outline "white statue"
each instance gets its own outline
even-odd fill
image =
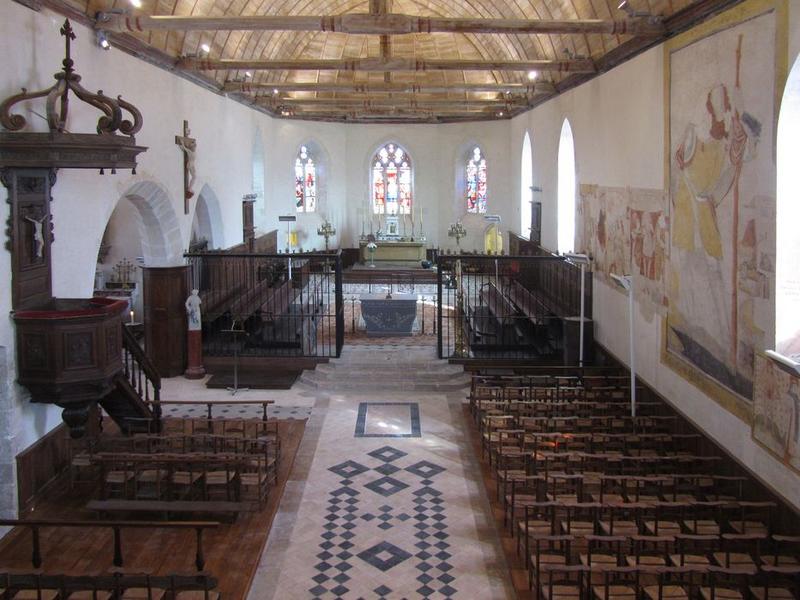
[[[201,317],[201,311],[200,306],[202,302],[197,289],[193,289],[190,296],[186,300],[185,305],[187,313],[189,331],[196,331],[201,330],[202,326]]]
[[[44,236],[44,222],[47,216],[43,216],[39,221],[30,217],[25,217],[26,220],[32,223],[33,227],[33,236],[35,247],[35,256],[40,259],[43,258],[43,251],[45,243]]]

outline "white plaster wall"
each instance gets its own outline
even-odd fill
[[[358,208],[368,208],[368,175],[371,156],[379,146],[391,140],[400,143],[410,152],[414,162],[415,204],[424,211],[424,225],[429,247],[440,241],[456,246],[446,235],[447,224],[462,216],[464,202],[453,194],[456,163],[467,144],[479,142],[489,158],[490,213],[499,212],[505,221],[512,216],[504,210],[514,187],[510,184],[506,155],[509,123],[401,127],[397,126],[344,125],[275,120],[115,50],[103,51],[95,45],[93,32],[73,23],[78,38],[73,44],[73,59],[87,89],[121,96],[136,105],[144,115],[144,128],[135,136],[139,144],[150,148],[140,156],[136,176],[127,171],[102,175],[94,171],[61,170],[53,192],[53,293],[60,297],[81,297],[92,293],[97,251],[108,222],[121,197],[133,187],[148,182],[169,200],[155,215],[176,217],[176,231],[165,231],[166,238],[180,237],[180,248],[188,247],[195,202],[192,198],[190,215],[183,215],[182,154],[173,141],[187,119],[197,146],[195,194],[208,186],[220,203],[222,241],[215,238],[215,246],[224,247],[241,241],[241,197],[252,190],[254,145],[259,137],[264,152],[265,208],[255,214],[260,233],[279,228],[279,246],[285,246],[284,227],[278,227],[278,215],[294,213],[293,164],[298,145],[311,141],[323,151],[324,194],[316,214],[299,216],[297,227],[306,234],[301,244],[306,249],[325,246],[315,231],[325,217],[339,230],[334,245],[355,246],[362,228]],[[58,32],[64,17],[46,10],[38,13],[12,2],[4,2],[0,8],[0,55],[7,58],[0,79],[0,97],[7,97],[23,86],[31,90],[48,87],[63,58],[63,39]],[[14,412],[14,453],[24,449],[61,421],[57,407],[31,405],[24,390],[6,381]],[[72,98],[68,130],[75,132],[93,132],[98,114]],[[0,323],[0,345],[7,352],[10,378],[15,373],[13,327],[5,315]],[[464,247],[480,247],[483,219],[465,219],[471,230]],[[45,123],[28,110],[44,111],[39,103],[18,108],[35,130],[45,130]],[[0,251],[0,278],[10,282],[10,256],[5,250]],[[8,315],[11,307],[10,288],[0,288],[0,314]],[[5,222],[8,205],[2,201],[0,217]],[[0,201],[5,200],[6,188],[0,188]]]
[[[250,139],[256,124],[266,117],[117,51],[102,52],[94,43],[92,32],[74,24],[78,38],[73,44],[73,57],[86,89],[121,95],[141,108],[146,122],[136,141],[150,149],[139,158],[138,175],[122,172],[100,176],[96,171],[60,171],[53,192],[53,216],[55,241],[52,247],[55,296],[76,297],[92,294],[96,254],[107,223],[122,193],[137,182],[152,181],[163,187],[177,218],[180,240],[184,248],[189,238],[192,215],[183,215],[181,153],[174,144],[174,135],[181,131],[183,118],[188,120],[199,146],[196,191],[208,183],[223,204],[224,234],[227,243],[235,243],[241,235],[240,197],[251,189],[251,144],[240,141]],[[6,97],[24,87],[33,90],[50,86],[63,58],[63,41],[58,32],[64,18],[48,11],[37,13],[12,2],[4,2],[0,10],[0,54],[7,59],[0,77],[0,97]],[[56,407],[31,405],[24,390],[7,382],[15,417],[13,449],[17,454],[60,422],[60,412]],[[13,329],[8,315],[11,308],[10,286],[1,286],[0,293],[0,343],[7,351],[9,379],[15,373]],[[72,97],[68,130],[93,132],[98,114]],[[10,255],[0,250],[0,279],[10,281]],[[44,122],[25,108],[20,110],[35,130],[43,130]],[[0,219],[5,223],[8,208],[5,188],[0,188]],[[43,114],[43,106],[34,104],[34,110]]]
[[[267,180],[266,219],[259,225],[266,231],[279,228],[279,247],[286,246],[286,225],[277,223],[279,214],[298,214],[297,229],[304,234],[301,244],[304,249],[324,248],[324,240],[316,234],[316,229],[326,217],[338,230],[333,242],[345,247],[357,246],[362,227],[361,216],[369,217],[369,178],[371,158],[380,147],[390,141],[400,144],[411,156],[413,164],[415,215],[418,227],[419,211],[423,210],[423,225],[429,246],[455,247],[455,242],[446,236],[447,226],[462,216],[471,234],[461,243],[464,248],[482,247],[482,232],[486,224],[481,216],[465,215],[465,201],[454,193],[457,165],[471,144],[479,143],[488,159],[489,213],[501,214],[504,223],[513,217],[508,200],[513,190],[507,157],[508,122],[447,125],[345,125],[271,119],[268,125],[274,143],[265,145]],[[317,158],[318,167],[326,177],[325,196],[319,198],[317,214],[295,213],[293,164],[300,144],[314,144],[322,150],[322,162]],[[406,229],[410,235],[410,221]],[[368,220],[365,230],[369,232]]]
[[[533,197],[543,202],[543,245],[554,250],[556,246],[557,158],[560,129],[564,118],[570,118],[575,140],[578,183],[664,189],[664,138],[663,47],[659,46],[578,88],[572,90],[513,120],[510,135],[513,176],[519,182],[519,160],[524,132],[530,131],[533,150],[534,184],[543,187],[543,192]],[[660,319],[647,320],[637,309],[635,323],[636,373],[651,385],[764,482],[796,507],[800,509],[800,478],[752,441],[750,426],[734,416],[683,378],[659,362],[662,344]],[[629,355],[627,320],[627,297],[595,278],[593,308],[596,339],[627,363]],[[793,63],[800,51],[800,5],[790,2],[789,66]],[[518,184],[514,203],[519,204]]]
[[[108,220],[121,194],[137,183],[151,181],[162,187],[176,216],[183,248],[188,243],[193,215],[183,215],[181,155],[173,140],[186,118],[198,143],[196,193],[207,184],[220,202],[223,240],[214,240],[221,247],[241,240],[241,197],[252,190],[254,141],[258,135],[264,148],[265,206],[256,222],[262,232],[279,228],[279,246],[285,246],[284,227],[278,227],[277,216],[294,213],[292,164],[299,144],[312,141],[324,151],[325,194],[316,215],[301,215],[297,226],[307,233],[303,248],[321,248],[324,242],[314,233],[322,218],[329,218],[339,232],[334,244],[354,246],[362,227],[357,209],[369,207],[368,173],[371,154],[387,140],[402,144],[414,159],[415,204],[424,211],[424,228],[431,246],[455,247],[446,235],[447,225],[462,216],[470,234],[462,243],[465,248],[481,247],[482,218],[464,214],[463,201],[455,195],[456,163],[471,143],[480,143],[489,161],[489,212],[501,214],[505,229],[519,230],[519,159],[525,130],[530,131],[533,153],[533,182],[544,190],[533,198],[543,203],[543,245],[555,248],[556,159],[562,120],[569,117],[575,137],[578,182],[656,188],[663,187],[663,49],[656,48],[614,70],[511,121],[471,124],[402,126],[390,125],[343,125],[274,120],[117,51],[103,52],[95,46],[91,32],[77,25],[78,40],[73,44],[76,65],[88,89],[121,95],[141,108],[146,122],[136,141],[150,149],[140,157],[137,176],[126,172],[100,177],[96,172],[62,171],[55,187],[53,209],[56,241],[53,246],[54,293],[62,297],[91,294],[97,249]],[[647,323],[640,314],[636,322],[638,369],[643,377],[788,500],[800,503],[799,480],[751,441],[750,429],[659,362],[660,336],[658,322]],[[64,18],[48,11],[36,13],[9,1],[0,6],[0,56],[6,57],[0,79],[0,97],[6,97],[23,86],[33,90],[49,86],[62,58],[63,46],[58,30]],[[7,397],[2,415],[11,449],[18,453],[60,422],[59,410],[30,404],[23,389],[12,385],[14,352],[10,289],[3,285],[0,294],[0,352],[5,348],[8,375],[0,388]],[[622,358],[627,352],[626,298],[596,280],[594,310],[598,339]],[[73,131],[93,131],[97,116],[92,109],[79,109],[75,110],[68,127]],[[800,10],[790,3],[790,65],[800,50]],[[0,249],[0,280],[10,281],[10,254]],[[0,223],[7,219],[6,191],[0,187]],[[37,117],[24,113],[38,130],[44,125]]]

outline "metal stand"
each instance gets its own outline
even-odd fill
[[[233,338],[234,350],[233,377],[233,386],[226,389],[232,394],[230,395],[235,395],[239,392],[249,391],[249,388],[245,387],[239,387],[238,376],[239,357],[237,339],[237,335],[240,334],[245,333],[244,330],[238,329],[234,329],[235,321],[234,322],[229,330],[222,330],[222,332],[231,334]]]

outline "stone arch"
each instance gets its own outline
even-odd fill
[[[145,266],[173,266],[183,263],[183,246],[179,222],[168,193],[163,187],[153,181],[142,181],[134,184],[121,195],[120,200],[128,200],[137,210],[139,217],[138,225],[142,247],[142,254]]]
[[[208,248],[211,249],[224,246],[224,231],[222,217],[222,213],[217,195],[209,185],[205,184],[198,195],[192,225],[191,240],[192,234],[196,234],[200,237],[204,237],[208,242]]]

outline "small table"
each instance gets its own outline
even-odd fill
[[[392,296],[388,296],[381,294],[365,294],[360,296],[361,306],[361,312],[365,322],[368,337],[391,336],[411,336],[413,325],[416,319],[417,296],[413,294],[396,294]]]

